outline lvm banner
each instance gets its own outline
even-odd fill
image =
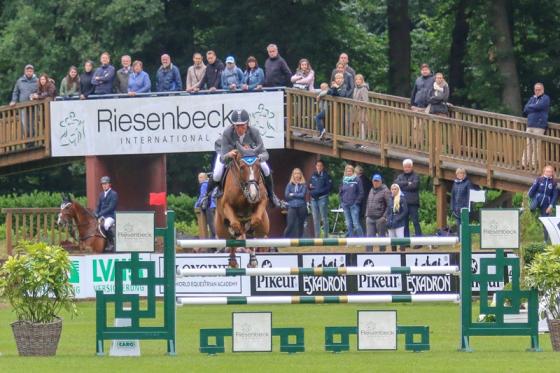
[[[231,116],[234,109],[246,109],[250,115],[250,125],[258,129],[266,147],[270,149],[284,149],[283,91],[271,92],[230,93],[178,96],[56,101],[51,102],[51,128],[52,156],[69,156],[137,154],[215,151],[214,143],[228,126],[232,125]]]

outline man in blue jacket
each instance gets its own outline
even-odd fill
[[[329,231],[328,212],[328,196],[332,189],[332,180],[325,168],[325,163],[320,159],[316,161],[316,170],[312,175],[310,180],[309,187],[311,198],[311,205],[314,228],[314,234],[318,239],[320,236],[321,220],[323,223],[323,237],[328,238]]]
[[[158,70],[156,76],[156,92],[182,91],[182,82],[179,70],[176,66],[171,63],[171,57],[167,54],[163,54],[161,57],[161,62],[162,64]]]
[[[534,85],[534,94],[528,101],[524,108],[523,112],[527,117],[527,127],[526,132],[531,134],[544,135],[548,125],[548,115],[550,104],[550,97],[544,93],[544,86],[541,82]],[[531,164],[535,166],[538,155],[537,152],[536,145],[532,139],[527,139],[527,148],[522,161],[523,166]]]
[[[98,95],[111,94],[113,89],[115,74],[115,69],[110,63],[110,56],[108,52],[103,52],[100,58],[101,66],[96,69],[91,81],[91,84],[95,87],[93,94]]]
[[[103,176],[100,180],[101,185],[103,190],[100,194],[98,200],[97,207],[95,211],[95,215],[98,220],[103,223],[103,227],[107,238],[107,242],[106,251],[110,252],[114,250],[114,234],[115,212],[118,201],[118,194],[112,188],[111,181],[108,176]]]

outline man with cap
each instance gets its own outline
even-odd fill
[[[24,67],[24,74],[17,80],[12,93],[12,98],[9,104],[11,107],[17,103],[27,102],[31,100],[31,95],[37,92],[38,80],[34,73],[34,69],[33,65],[29,64]],[[21,126],[22,135],[33,136],[35,133],[33,124],[34,112],[32,108],[29,111],[30,118],[28,120],[26,110],[20,110]]]
[[[106,251],[110,252],[114,250],[114,234],[115,212],[118,201],[118,194],[112,188],[111,181],[108,176],[103,176],[100,180],[101,185],[103,190],[100,194],[98,200],[97,207],[95,211],[95,216],[100,222],[103,221],[103,226],[107,239],[107,244]]]
[[[248,111],[244,110],[233,110],[231,117],[232,126],[226,128],[222,136],[221,141],[220,157],[216,160],[213,172],[212,178],[210,178],[207,191],[211,191],[217,186],[219,187],[224,171],[224,164],[229,160],[234,158],[238,152],[237,148],[237,144],[248,150],[253,150],[259,159],[270,204],[275,207],[280,207],[280,201],[274,193],[273,188],[273,182],[270,168],[266,162],[269,157],[268,153],[264,146],[261,136],[257,128],[249,126],[249,116]],[[210,196],[208,192],[206,199]]]
[[[243,81],[243,73],[240,68],[236,66],[234,57],[228,56],[226,59],[226,65],[225,69],[221,72],[221,81],[222,89],[234,91],[242,87]]]
[[[385,216],[386,212],[390,205],[391,192],[383,182],[381,174],[374,174],[372,178],[372,187],[368,195],[365,214],[366,220],[366,233],[367,237],[384,237],[387,233],[387,224]],[[373,246],[366,246],[366,251],[373,251]],[[379,251],[385,251],[385,247],[381,246]]]

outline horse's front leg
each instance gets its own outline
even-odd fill
[[[251,217],[250,226],[251,224],[251,229],[256,232],[260,230],[259,228],[263,223],[263,217],[266,211],[267,201],[267,199],[261,199],[261,200],[254,211]]]
[[[231,237],[236,239],[240,239],[244,238],[244,234],[241,223],[237,217],[231,206],[226,204],[223,209],[223,217],[229,221],[229,226],[228,230]],[[232,268],[236,268],[239,266],[237,260],[235,256],[236,252],[236,247],[230,247],[229,254],[230,252],[228,265]]]

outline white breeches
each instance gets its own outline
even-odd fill
[[[111,217],[106,217],[103,222],[103,226],[106,231],[110,229],[113,224],[115,224],[115,219]]]
[[[224,165],[220,160],[219,154],[216,158],[214,167],[213,172],[213,180],[218,183],[221,179],[223,175],[224,169]],[[270,169],[268,165],[265,161],[261,161],[260,166],[264,176],[267,177],[270,175]]]

